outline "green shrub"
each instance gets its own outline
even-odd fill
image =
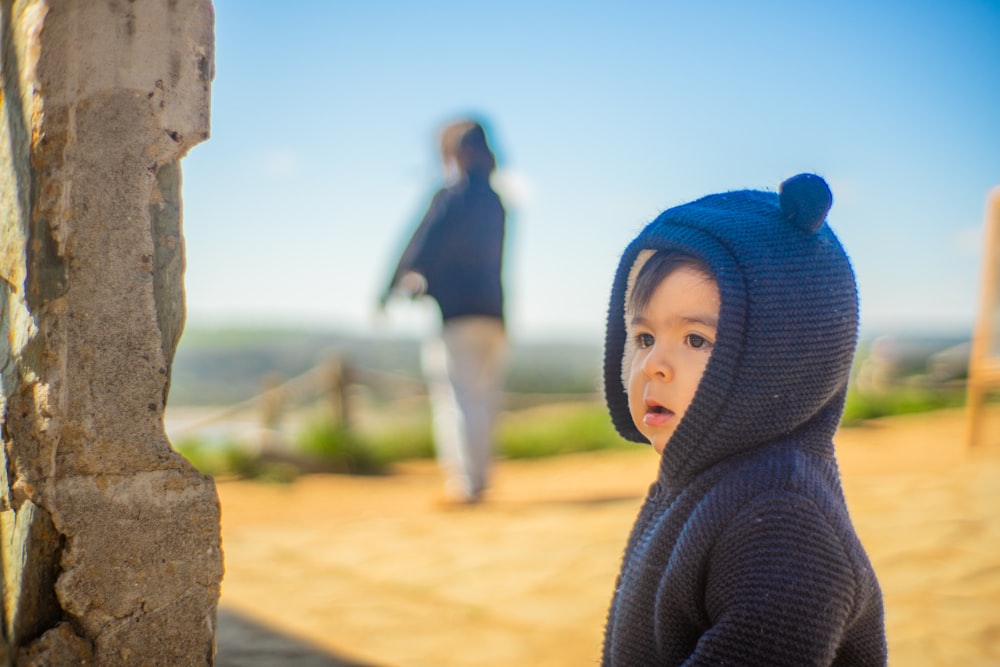
[[[846,427],[856,426],[868,420],[887,416],[920,413],[950,407],[958,407],[964,404],[965,398],[964,390],[945,390],[914,387],[907,387],[881,392],[871,392],[849,391],[841,424]]]
[[[201,472],[216,477],[232,477],[284,483],[292,481],[301,473],[296,467],[286,462],[270,461],[263,461],[249,448],[235,441],[228,441],[221,443],[214,443],[189,437],[175,445],[176,450]]]
[[[432,430],[428,420],[415,423],[397,425],[366,434],[366,438],[372,450],[376,452],[386,461],[415,460],[433,458],[435,453]]]
[[[291,481],[304,472],[319,470],[352,474],[383,474],[393,462],[434,457],[434,445],[429,413],[425,410],[375,422],[376,426],[351,430],[345,429],[328,416],[314,418],[296,438],[293,451],[285,457],[260,457],[254,449],[237,442],[208,442],[191,439],[180,442],[176,449],[202,472],[215,476],[235,476],[240,478],[284,482]],[[511,459],[529,459],[605,449],[626,449],[634,447],[619,436],[612,425],[602,400],[588,400],[572,403],[555,403],[501,413],[495,436],[498,457]],[[841,424],[850,428],[867,420],[892,415],[907,414],[963,405],[964,390],[908,387],[888,392],[849,392]]]
[[[547,405],[505,414],[498,425],[496,439],[499,453],[507,458],[518,459],[536,458],[578,452],[591,451],[630,446],[615,431],[603,403],[594,402]]]
[[[313,459],[322,464],[323,468],[333,472],[357,474],[379,474],[385,471],[387,461],[376,452],[372,446],[356,433],[330,420],[315,420],[299,434],[296,444],[299,451],[304,455]]]

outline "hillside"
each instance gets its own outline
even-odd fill
[[[171,406],[202,405],[227,405],[250,398],[259,392],[264,378],[270,375],[290,379],[335,356],[357,368],[419,380],[420,341],[413,338],[375,338],[325,331],[232,328],[228,329],[194,329],[185,331],[174,359],[170,397]],[[506,390],[517,393],[539,393],[584,394],[597,392],[602,362],[600,340],[593,344],[540,341],[521,342],[514,340],[510,352]]]

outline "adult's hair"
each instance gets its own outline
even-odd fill
[[[487,140],[485,129],[480,123],[470,120],[459,120],[445,126],[441,133],[441,149],[442,157],[445,162],[454,161],[462,172],[488,175],[496,168],[496,160]]]

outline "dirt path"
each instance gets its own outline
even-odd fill
[[[656,466],[655,455],[639,446],[635,451],[578,455],[533,462],[502,462],[488,502],[472,509],[447,510],[435,505],[440,479],[432,463],[407,464],[388,477],[310,476],[286,487],[245,482],[220,482],[226,572],[221,601],[218,664],[222,666],[305,665],[451,666],[502,665],[564,666],[598,664],[604,616],[627,533]],[[837,441],[849,507],[885,590],[891,664],[909,667],[945,665],[1000,666],[1000,413],[991,414],[992,442],[969,453],[963,447],[964,415],[958,410],[884,420],[868,428],[843,431]]]

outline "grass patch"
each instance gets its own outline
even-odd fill
[[[315,460],[325,471],[353,474],[363,474],[367,475],[384,473],[388,462],[381,456],[382,452],[376,449],[360,435],[328,419],[314,421],[300,433],[297,443],[297,451],[307,458]]]
[[[398,461],[434,458],[434,446],[429,412],[424,408],[353,430],[337,425],[329,416],[317,415],[298,435],[291,452],[282,459],[258,455],[253,448],[238,442],[212,443],[189,439],[179,443],[176,449],[201,471],[211,475],[275,481],[288,481],[305,472],[322,471],[352,474],[383,474]],[[531,459],[608,449],[628,449],[635,446],[619,436],[612,425],[603,401],[589,400],[569,403],[553,403],[501,413],[496,432],[496,452],[498,457],[509,459]],[[908,387],[886,392],[849,392],[841,425],[847,427],[857,426],[868,420],[886,416],[916,413],[964,405],[965,390]],[[385,406],[388,415],[393,407]]]
[[[368,446],[387,462],[426,459],[433,458],[435,454],[432,431],[429,418],[408,424],[396,425],[373,432],[368,433],[365,437]]]
[[[194,438],[188,438],[175,445],[176,450],[201,472],[216,477],[231,477],[281,483],[288,483],[297,478],[301,472],[298,467],[286,462],[264,460],[244,444],[234,441],[219,443],[212,443]]]
[[[965,402],[965,390],[939,390],[915,387],[907,387],[884,392],[869,392],[849,391],[840,425],[846,427],[860,426],[864,421],[888,416],[921,413],[944,408],[961,407]]]
[[[530,459],[574,453],[635,446],[621,438],[615,430],[602,402],[555,404],[506,413],[500,421],[496,435],[498,451],[502,456],[512,459]]]
[[[377,428],[348,430],[326,417],[315,417],[298,435],[292,451],[282,461],[259,455],[253,448],[237,442],[213,443],[190,439],[178,443],[175,448],[201,471],[214,476],[233,476],[245,479],[287,481],[304,472],[315,470],[353,474],[378,474],[386,472],[395,461],[434,458],[434,446],[429,414]],[[532,459],[578,452],[632,447],[615,433],[602,402],[589,402],[553,404],[502,413],[496,432],[497,456],[510,459]]]

